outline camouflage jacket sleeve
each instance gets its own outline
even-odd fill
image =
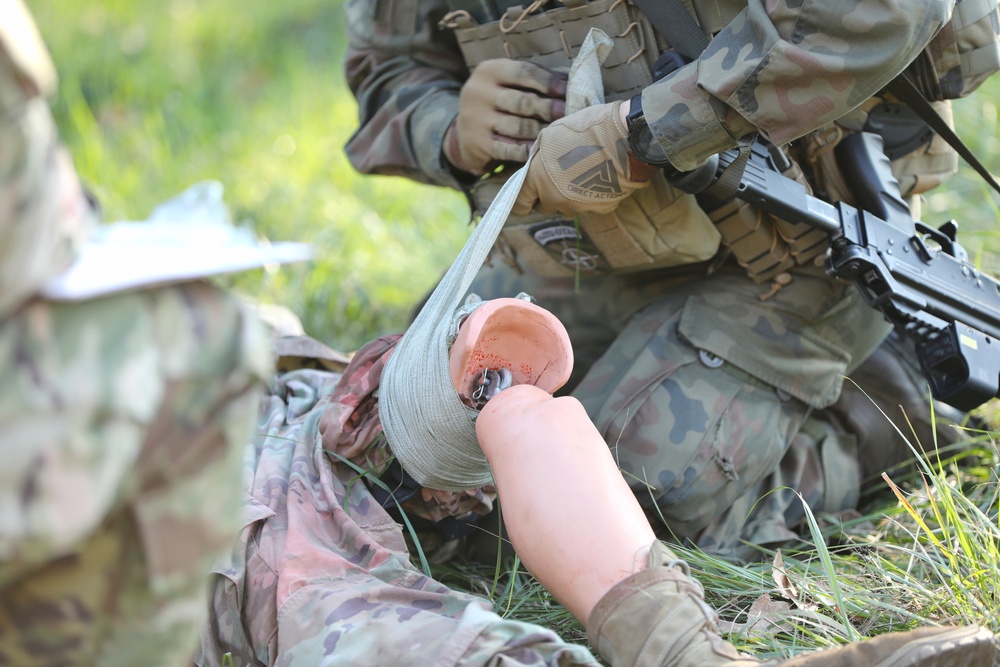
[[[438,22],[448,10],[445,0],[406,0],[394,3],[377,0],[349,0],[346,9],[350,40],[345,64],[347,80],[359,103],[360,126],[346,145],[347,154],[354,167],[363,173],[402,175],[421,182],[456,187],[461,186],[444,159],[442,149],[444,133],[458,113],[458,94],[468,72],[453,36],[438,29]]]
[[[88,210],[72,165],[60,146],[45,98],[55,88],[55,71],[33,22],[20,0],[0,4],[0,319],[4,318],[51,276],[68,267],[89,220]]]
[[[734,146],[739,137],[759,129],[778,143],[788,142],[834,120],[871,97],[910,62],[950,16],[954,0],[774,0],[750,0],[744,10],[714,38],[703,56],[645,91],[642,104],[648,121],[674,166],[686,170],[699,166],[709,155]],[[457,113],[458,91],[466,71],[452,37],[436,28],[446,9],[444,0],[414,0],[392,3],[375,0],[350,0],[347,10],[351,39],[347,60],[348,82],[359,99],[361,126],[346,146],[350,160],[361,172],[405,175],[423,182],[455,186],[459,185],[440,154],[444,131]]]
[[[759,129],[777,144],[789,142],[840,117],[874,95],[914,58],[950,16],[954,0],[750,0],[744,10],[713,39],[701,57],[643,92],[643,109],[648,122],[674,166],[682,170],[694,169],[713,153],[733,147],[739,137]]]

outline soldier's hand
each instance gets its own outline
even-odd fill
[[[525,162],[530,148],[543,126],[565,115],[566,74],[551,71],[535,64],[507,59],[496,59],[482,62],[477,66],[461,89],[459,114],[448,130],[444,144],[445,157],[457,168],[476,175],[484,174],[491,163],[499,161]]]
[[[627,134],[620,112],[622,101],[586,107],[552,124],[541,132],[532,150],[534,157],[512,211],[513,215],[525,215],[535,207],[545,213],[574,216],[583,213],[609,213],[617,207],[620,201],[648,183],[656,168],[636,160],[628,150]]]

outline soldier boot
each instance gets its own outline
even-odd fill
[[[764,662],[742,655],[719,635],[716,613],[705,603],[701,585],[689,576],[687,565],[659,542],[651,550],[649,568],[632,575],[616,585],[599,601],[588,620],[587,629],[591,645],[614,667],[847,667],[927,667],[984,666],[1000,664],[1000,657],[994,635],[986,629],[976,627],[944,628],[920,628],[912,631],[887,634],[846,646],[806,654],[787,659],[774,659]]]

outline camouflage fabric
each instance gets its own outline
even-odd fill
[[[9,0],[0,11],[0,163],[0,319],[9,314],[48,278],[67,268],[75,255],[75,248],[93,221],[66,153],[59,144],[54,124],[44,97],[54,91],[55,74],[47,52],[28,13],[19,0]]]
[[[719,13],[737,10],[736,18],[721,29],[702,57],[646,89],[642,95],[645,116],[674,166],[685,171],[701,164],[708,156],[736,145],[736,139],[759,128],[779,145],[819,128],[863,103],[913,60],[951,14],[951,0],[907,0],[903,2],[754,2],[703,3],[726,5]],[[428,183],[456,186],[456,179],[442,159],[444,133],[458,112],[458,94],[467,72],[453,35],[437,25],[448,9],[446,0],[410,0],[390,4],[371,0],[350,0],[346,7],[350,41],[346,62],[347,81],[359,100],[361,126],[345,147],[352,164],[363,173],[400,174]]]
[[[32,22],[19,0],[0,2],[0,369],[0,665],[189,665],[205,610],[205,576],[213,559],[226,550],[238,525],[239,456],[250,431],[261,385],[271,368],[268,334],[247,306],[208,284],[192,283],[74,303],[53,303],[32,296],[42,281],[69,266],[77,243],[94,217],[58,138],[42,94],[51,92],[55,76]]]
[[[262,404],[258,435],[247,444],[243,463],[247,492],[244,508],[244,529],[228,563],[215,573],[211,619],[203,633],[198,665],[221,665],[230,656],[234,665],[442,665],[598,665],[588,649],[564,643],[551,630],[499,617],[484,599],[452,590],[422,573],[411,564],[401,527],[371,494],[369,479],[379,472],[370,457],[384,453],[374,393],[380,372],[398,337],[376,339],[358,351],[344,375],[308,369],[291,371],[276,378]],[[476,491],[452,494],[455,504],[441,499],[434,509],[457,514],[488,509],[491,489],[481,495]],[[405,511],[427,516],[419,506],[408,506]]]
[[[319,434],[327,450],[381,477],[392,463],[395,455],[384,435],[379,417],[377,392],[380,386],[382,371],[400,336],[393,335],[377,339],[362,348],[354,357],[346,372],[347,378],[331,400],[331,406],[319,421]],[[404,511],[434,522],[450,517],[463,517],[472,514],[483,516],[491,511],[497,496],[495,486],[489,485],[485,487],[454,492],[420,487],[419,492],[400,501]],[[399,498],[403,495],[397,491],[394,495]]]
[[[205,572],[231,542],[239,511],[239,456],[251,428],[260,385],[270,369],[267,333],[245,306],[210,285],[193,283],[75,304],[32,301],[0,324],[0,449],[4,454],[0,474],[0,621],[0,665],[179,665],[189,660],[204,613]]]
[[[763,288],[750,282],[740,268],[731,264],[698,281],[678,269],[619,276],[580,276],[579,288],[573,279],[545,279],[519,273],[499,260],[483,268],[472,288],[479,293],[506,293],[513,288],[528,291],[565,324],[574,344],[575,368],[569,384],[610,446],[649,519],[664,540],[680,539],[732,560],[755,560],[760,552],[754,545],[775,547],[796,539],[805,513],[798,492],[813,511],[835,514],[856,509],[861,492],[884,487],[880,474],[911,458],[913,453],[893,424],[899,425],[912,445],[926,450],[956,442],[961,436],[947,416],[938,411],[932,427],[928,386],[918,370],[911,343],[891,337],[882,342],[888,328],[880,313],[863,304],[853,285],[828,280],[819,267],[800,271],[789,286],[763,302],[757,296]]]
[[[879,314],[865,306],[853,286],[833,281],[812,261],[795,267],[773,285],[757,285],[724,253],[711,262],[638,273],[541,278],[523,270],[515,252],[501,243],[470,289],[487,299],[524,290],[567,325],[578,362],[570,386],[610,444],[652,522],[667,537],[685,539],[733,559],[753,558],[753,544],[772,545],[793,538],[802,512],[796,489],[815,510],[838,512],[857,504],[863,471],[873,473],[876,465],[859,461],[859,435],[849,429],[876,419],[847,419],[829,410],[841,399],[843,379],[877,349],[890,329]],[[927,0],[867,4],[848,1],[820,3],[693,0],[698,19],[716,35],[702,57],[642,91],[644,113],[674,166],[691,168],[756,129],[780,144],[818,129],[864,103],[916,56],[952,11],[951,1]],[[352,37],[346,61],[347,76],[360,102],[361,126],[345,148],[353,164],[363,172],[408,175],[424,182],[461,187],[466,184],[442,163],[440,139],[454,112],[464,75],[454,35],[437,27],[447,5],[443,0],[411,0],[388,7],[373,0],[352,0],[346,8]],[[928,396],[920,378],[906,375],[907,388],[892,386],[892,379],[861,373],[883,395]],[[867,443],[863,450],[906,454],[896,435],[889,432],[884,443]],[[851,402],[854,410],[870,409],[870,402]],[[893,457],[878,456],[879,466]]]
[[[680,270],[620,276],[581,276],[578,290],[572,279],[542,279],[523,274],[498,261],[482,270],[473,288],[479,293],[513,289],[527,289],[565,324],[575,347],[574,395],[579,398],[611,448],[651,522],[665,539],[682,539],[734,560],[754,558],[753,544],[776,545],[794,538],[803,510],[792,490],[800,491],[815,511],[839,512],[856,506],[862,484],[854,436],[826,416],[841,393],[842,376],[850,374],[879,344],[888,329],[880,314],[864,305],[852,286],[827,280],[819,268],[801,272],[790,285],[765,302],[756,298],[762,288],[749,281],[739,267],[729,265],[703,279],[693,280]],[[789,488],[758,501],[777,487]]]
[[[758,129],[780,146],[835,120],[868,99],[912,61],[950,16],[954,2],[938,0],[868,3],[850,0],[838,2],[747,2],[745,9],[715,37],[701,56],[643,92],[643,109],[650,126],[675,167],[684,171],[698,166],[710,155],[734,146],[736,138]]]
[[[442,150],[446,130],[458,114],[460,88],[467,75],[467,68],[451,34],[438,28],[438,23],[448,10],[445,0],[419,1],[411,0],[391,6],[372,0],[347,0],[346,11],[349,40],[346,64],[348,85],[357,97],[362,123],[347,145],[347,156],[360,172],[400,175],[426,183],[459,187],[460,179],[448,166]]]

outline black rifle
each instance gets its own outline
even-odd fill
[[[965,412],[979,406],[1000,393],[1000,281],[970,265],[967,252],[956,240],[957,225],[953,220],[936,229],[913,219],[894,177],[879,134],[864,132],[845,137],[835,149],[838,163],[861,209],[840,202],[834,206],[808,194],[803,185],[781,173],[789,164],[780,149],[756,139],[747,157],[735,149],[712,157],[703,168],[670,178],[679,188],[698,194],[706,211],[724,202],[717,197],[736,197],[789,222],[802,222],[830,234],[830,250],[825,264],[829,275],[855,282],[868,305],[881,311],[897,330],[915,341],[917,356],[934,397]],[[745,159],[745,167],[735,188],[718,186],[734,179]],[[734,163],[736,171],[725,174]]]

